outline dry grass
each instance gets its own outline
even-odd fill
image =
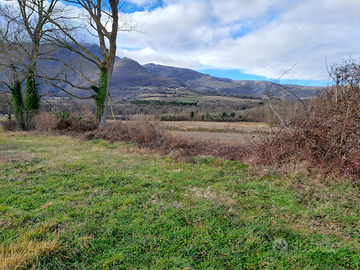
[[[195,131],[191,132],[181,131],[170,131],[171,135],[176,138],[187,140],[196,141],[200,143],[204,141],[216,143],[224,143],[231,144],[246,145],[250,142],[255,139],[256,140],[261,136],[258,134],[234,133],[214,132],[201,132]]]
[[[36,267],[36,263],[41,260],[48,256],[52,253],[57,251],[60,245],[57,238],[52,240],[44,241],[38,241],[34,240],[36,236],[41,234],[45,234],[51,229],[54,224],[50,223],[45,223],[42,227],[30,230],[24,234],[19,238],[17,242],[8,245],[4,243],[0,245],[0,269],[27,269]]]
[[[213,122],[191,121],[163,121],[162,123],[168,128],[172,129],[176,129],[186,131],[199,131],[216,132],[220,130],[224,132],[249,133],[256,133],[265,131],[269,131],[269,126],[263,123],[245,122]]]
[[[0,246],[0,269],[29,269],[33,264],[35,259],[41,259],[45,257],[50,253],[56,251],[58,247],[58,242],[55,240],[49,242],[45,241],[38,242],[31,240],[24,240],[17,243],[9,246]]]

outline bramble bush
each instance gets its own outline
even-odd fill
[[[260,143],[251,146],[249,156],[252,157],[254,163],[271,166],[293,166],[301,163],[304,168],[312,174],[341,176],[351,176],[358,184],[360,177],[360,86],[360,62],[351,59],[345,61],[341,64],[332,66],[331,71],[331,75],[335,83],[317,96],[312,106],[306,113],[297,116],[293,118],[271,135],[263,137]]]

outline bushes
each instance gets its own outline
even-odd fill
[[[318,95],[313,105],[307,113],[293,118],[283,127],[279,131],[268,137],[264,137],[261,143],[253,146],[250,150],[249,157],[251,157],[255,163],[270,166],[293,166],[301,163],[304,168],[309,172],[313,174],[327,175],[332,174],[338,176],[343,175],[352,177],[358,181],[360,180],[360,83],[360,66],[358,62],[350,60],[338,66],[333,67],[333,74],[336,84]]]
[[[1,121],[0,123],[2,127],[2,130],[6,132],[7,131],[16,131],[18,126],[17,127],[17,122],[14,120],[8,120],[4,121]]]
[[[66,112],[56,112],[52,113],[42,112],[34,116],[34,124],[37,131],[44,132],[57,132],[62,134],[69,133],[82,133],[90,131],[96,129],[97,125],[91,120],[84,120],[80,117],[75,117]]]
[[[171,141],[171,136],[163,127],[159,122],[141,121],[132,121],[130,122],[119,122],[108,126],[104,128],[98,128],[86,134],[84,137],[85,140],[89,140],[104,139],[109,141],[113,143],[114,142],[124,141],[125,142],[132,142],[144,147],[153,148],[163,147],[163,144]]]

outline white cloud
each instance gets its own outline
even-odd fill
[[[231,0],[223,1],[213,0],[209,0],[213,8],[214,15],[222,24],[226,24],[235,22],[240,20],[249,19],[256,19],[264,15],[268,12],[270,8],[275,8],[285,4],[285,0]]]
[[[291,72],[294,79],[309,79],[324,80],[328,78],[324,59],[327,58],[329,64],[340,61],[351,54],[355,58],[360,56],[360,32],[357,28],[360,23],[360,17],[357,12],[360,8],[360,0],[229,0],[225,1],[211,0],[128,0],[133,4],[142,7],[143,11],[133,13],[134,19],[144,22],[148,35],[144,35],[133,32],[119,32],[118,43],[118,56],[123,57],[129,57],[143,64],[151,62],[168,65],[192,68],[237,69],[247,73],[275,78],[297,63],[295,68]]]
[[[178,61],[185,67],[191,67],[199,65],[209,68],[238,69],[247,73],[269,77],[278,77],[287,69],[297,63],[296,67],[292,70],[294,79],[310,79],[325,80],[327,76],[325,57],[329,64],[340,61],[351,54],[355,57],[360,56],[360,33],[357,28],[360,23],[360,18],[357,13],[360,8],[360,0],[306,0],[302,1],[286,0],[230,0],[226,1],[208,0],[191,1],[187,0],[165,0],[163,6],[151,11],[135,13],[134,16],[144,22],[150,34],[146,36],[141,36],[129,34],[123,35],[119,39],[119,47],[134,47],[141,50],[134,52],[123,51],[122,54],[127,55],[143,63],[148,59],[155,63],[168,64]]]
[[[139,6],[143,6],[155,3],[158,1],[156,0],[130,0],[127,2],[130,2]]]
[[[118,55],[121,57],[127,57],[133,59],[135,59],[141,63],[155,63],[159,64],[160,63],[164,65],[183,67],[194,68],[199,68],[201,65],[197,58],[195,57],[192,58],[187,56],[163,54],[149,47],[139,50],[125,50],[127,49],[118,50]]]
[[[150,62],[161,64],[193,68],[238,69],[247,73],[269,77],[278,77],[285,70],[298,63],[292,71],[294,79],[312,79],[325,80],[327,76],[325,61],[326,57],[329,64],[339,62],[351,54],[355,58],[360,57],[360,32],[357,27],[360,23],[360,17],[357,13],[360,9],[360,0],[229,0],[225,1],[211,0],[128,0],[133,4],[143,7],[143,11],[133,13],[134,19],[144,22],[148,35],[144,35],[133,32],[119,32],[118,43],[118,55],[132,58],[143,64]]]

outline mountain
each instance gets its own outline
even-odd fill
[[[230,79],[230,82],[224,81],[212,76],[191,70],[191,69],[171,67],[153,64],[147,64],[142,66],[149,71],[163,77],[168,78],[175,78],[180,80],[186,84],[186,86],[192,89],[200,91],[215,91],[224,94],[234,94],[247,95],[251,96],[257,94],[251,88],[238,84],[234,84]]]
[[[214,77],[189,69],[153,64],[140,65],[138,62],[128,58],[117,58],[115,64],[112,79],[112,87],[111,91],[114,96],[133,96],[148,91],[163,87],[170,88],[177,88],[184,87],[205,93],[210,92],[216,92],[220,94],[263,97],[270,91],[272,95],[286,98],[291,97],[293,92],[300,97],[313,97],[320,88],[318,87],[303,87],[295,85],[281,85],[265,81],[243,81]],[[45,76],[60,79],[58,85],[62,87],[67,91],[82,97],[92,95],[94,91],[77,89],[71,85],[60,81],[64,77],[75,85],[79,85],[83,88],[95,84],[99,79],[99,70],[94,64],[88,61],[76,53],[64,49],[58,48],[52,52],[52,57],[66,63],[76,70],[72,70],[62,65],[58,61],[50,60],[45,61],[40,64],[39,68]],[[46,83],[40,85],[41,94],[67,96],[66,92],[61,92],[58,88]],[[99,46],[93,45],[84,46],[94,55],[101,57],[101,51]],[[78,74],[84,74],[83,78]]]
[[[175,78],[165,78],[158,75],[150,72],[147,70],[137,62],[131,59],[127,58],[123,58],[115,62],[115,64],[112,79],[112,87],[115,89],[122,89],[130,87],[186,87],[185,83]]]
[[[143,65],[144,68],[149,71],[163,77],[168,78],[176,78],[184,82],[195,80],[200,78],[205,75],[201,73],[190,69],[183,68],[179,68],[168,66],[159,65],[151,63]]]
[[[297,85],[282,85],[266,81],[245,81],[233,80],[225,78],[212,77],[212,76],[191,70],[191,69],[171,67],[167,66],[152,64],[153,63],[142,66],[147,70],[153,73],[166,78],[175,78],[180,80],[185,83],[187,87],[200,91],[215,91],[222,94],[233,95],[243,95],[265,97],[267,92],[271,93],[273,95],[288,98],[292,96],[291,92],[295,94],[299,97],[308,97],[315,96],[320,89],[319,87],[304,87]]]

